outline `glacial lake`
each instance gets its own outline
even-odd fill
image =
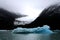
[[[22,33],[20,34],[16,34],[11,32],[11,30],[0,30],[0,40],[60,40],[60,31],[56,31],[56,33],[50,34],[43,34],[33,33],[29,33],[25,34],[27,33],[23,34]]]

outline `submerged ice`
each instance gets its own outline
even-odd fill
[[[43,27],[31,28],[23,28],[19,27],[11,31],[14,33],[38,33],[47,34],[54,33],[49,29],[51,28],[47,25],[44,25]]]

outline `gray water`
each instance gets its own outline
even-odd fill
[[[31,33],[27,34],[17,34],[11,33],[10,29],[9,31],[3,31],[5,30],[1,31],[0,29],[0,40],[60,40],[60,32],[51,34],[35,34]]]

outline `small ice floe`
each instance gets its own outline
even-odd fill
[[[23,33],[25,34],[26,33],[35,33],[46,34],[50,34],[54,32],[52,31],[51,31],[49,26],[48,25],[44,25],[43,27],[31,28],[23,28],[19,27],[13,30],[12,29],[12,33],[20,33],[18,34]]]

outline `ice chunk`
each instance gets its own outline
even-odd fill
[[[43,27],[31,28],[23,28],[19,27],[13,30],[12,29],[12,33],[36,33],[47,34],[54,33],[49,29],[51,28],[47,25],[44,25]]]

